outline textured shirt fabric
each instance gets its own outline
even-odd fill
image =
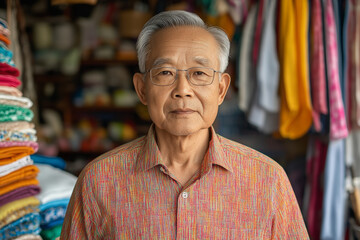
[[[161,154],[156,143],[153,125],[149,131],[148,135],[121,146],[97,158],[86,166],[79,177],[70,201],[65,218],[61,236],[61,240],[72,239],[309,239],[303,219],[294,194],[285,172],[277,163],[260,153],[254,150],[220,136],[211,128],[211,139],[200,170],[183,187],[162,163]]]

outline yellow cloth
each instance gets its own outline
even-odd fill
[[[309,86],[308,61],[307,51],[308,49],[307,37],[308,15],[308,1],[299,1],[285,0],[280,2],[278,40],[278,45],[280,68],[280,123],[279,132],[282,137],[291,139],[295,139],[304,135],[310,129],[312,122],[312,111]]]
[[[13,219],[15,216],[17,212],[23,212],[20,215],[29,211],[25,209],[33,209],[34,212],[35,210],[40,205],[40,201],[35,197],[31,196],[33,197],[28,197],[10,202],[0,207],[0,223],[1,225],[9,221],[8,218]]]
[[[0,187],[2,187],[17,181],[24,179],[32,179],[37,177],[39,170],[35,165],[29,165],[31,166],[26,166],[10,173],[2,177],[0,177]]]
[[[227,34],[229,39],[231,40],[233,38],[236,28],[236,26],[231,17],[228,13],[227,13],[214,17],[209,15],[206,19],[206,23],[211,26],[217,26],[221,28]]]
[[[33,178],[34,179],[27,179],[18,181],[8,185],[4,186],[0,188],[0,195],[2,195],[14,190],[18,188],[33,185],[39,185],[39,181],[37,179]]]
[[[10,164],[10,163],[29,155],[33,154],[34,153],[34,149],[32,147],[26,146],[13,146],[15,147],[10,147],[0,148],[0,166],[3,165]]]

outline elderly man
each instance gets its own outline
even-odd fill
[[[150,19],[143,29],[138,39],[137,45],[140,73],[136,73],[133,78],[134,85],[141,102],[146,105],[153,123],[147,135],[115,149],[99,157],[86,166],[79,177],[67,211],[60,239],[308,239],[307,231],[294,194],[285,172],[277,163],[257,151],[217,135],[212,126],[218,111],[218,107],[223,101],[230,84],[230,76],[224,72],[227,66],[230,43],[225,33],[220,29],[206,26],[197,15],[182,11],[162,12]]]

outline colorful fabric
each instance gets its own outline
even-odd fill
[[[18,146],[16,147],[0,148],[0,166],[3,165],[9,164],[21,158],[25,157],[34,153],[34,150],[30,147],[22,146]],[[1,186],[1,182],[0,184]]]
[[[310,67],[311,85],[311,89],[313,109],[313,122],[315,130],[319,132],[322,128],[320,118],[320,114],[327,114],[328,111],[327,106],[327,94],[325,72],[325,67],[324,44],[322,26],[322,9],[320,0],[312,0],[311,3],[311,13],[310,36]]]
[[[16,106],[12,105],[0,105],[0,122],[15,121],[28,121],[30,122],[33,118],[34,115],[31,109]]]
[[[7,28],[1,25],[0,26],[0,34],[3,35],[8,38],[10,37],[10,30]]]
[[[40,194],[37,196],[41,203],[44,204],[49,202],[66,198],[70,198],[77,179],[77,177],[67,172],[51,166],[44,164],[35,164],[39,169],[38,179],[40,183],[40,186],[42,190]]]
[[[0,177],[4,176],[23,167],[28,166],[32,164],[33,164],[33,162],[30,157],[31,156],[26,156],[10,163],[5,165],[1,165],[0,168]]]
[[[14,87],[5,86],[1,86],[0,84],[0,92],[1,94],[5,94],[15,96],[20,97],[22,96],[22,92],[18,89]]]
[[[0,94],[0,104],[7,105],[14,105],[26,108],[28,108],[32,107],[33,103],[29,98],[23,97],[19,97],[8,95]]]
[[[45,156],[37,154],[33,154],[31,157],[35,164],[47,164],[60,169],[64,170],[66,166],[66,163],[64,159],[60,157],[53,157]]]
[[[0,195],[0,206],[2,206],[13,201],[27,197],[33,196],[37,195],[40,191],[40,187],[37,185],[30,185],[32,186],[27,186],[16,189],[6,194],[2,195]]]
[[[11,141],[7,142],[0,142],[0,148],[6,147],[21,146],[28,146],[33,148],[35,153],[36,151],[37,153],[38,147],[38,143],[33,141],[25,141],[21,142],[17,141]]]
[[[0,195],[4,195],[5,194],[21,187],[24,187],[32,185],[38,185],[39,183],[40,182],[36,179],[34,178],[32,179],[23,179],[10,184],[2,187],[0,189]]]
[[[308,50],[307,42],[308,38],[308,1],[296,1],[287,0],[280,1],[279,14],[278,43],[278,53],[280,65],[280,122],[279,133],[284,138],[295,139],[300,137],[307,133],[312,124],[312,109],[310,95],[308,69],[308,58],[307,54]]]
[[[4,43],[8,46],[10,45],[10,39],[6,36],[2,34],[0,34],[0,41]]]
[[[80,174],[67,210],[60,239],[100,239],[104,238],[115,239],[309,239],[295,196],[285,172],[275,161],[254,150],[220,136],[210,127],[211,139],[200,170],[183,186],[178,182],[163,163],[155,138],[154,126],[152,126],[147,136],[142,137],[109,152],[90,162]]]
[[[20,131],[28,129],[35,129],[35,127],[34,123],[29,122],[25,121],[17,121],[15,122],[0,122],[0,130],[15,131]]]
[[[336,28],[333,9],[332,2],[331,0],[327,0],[325,5],[326,47],[326,55],[328,76],[329,92],[330,123],[330,139],[334,140],[339,139],[345,138],[348,134],[344,108],[343,103],[341,91],[339,75],[338,54],[338,47],[336,33]]]
[[[62,224],[55,226],[49,229],[43,230],[42,230],[40,234],[41,234],[42,238],[45,240],[54,240],[60,236],[62,227]]]
[[[40,212],[41,218],[41,223],[42,229],[46,229],[49,228],[49,224],[56,221],[59,221],[63,222],[65,215],[67,207],[67,205],[65,205],[47,208],[46,210]]]
[[[0,74],[5,75],[10,75],[16,77],[18,77],[20,74],[19,70],[15,67],[11,66],[10,65],[6,63],[1,63],[0,61]]]
[[[52,207],[63,206],[67,206],[69,204],[70,198],[63,198],[65,199],[61,199],[48,202],[44,204],[40,204],[39,208],[40,212],[43,211],[47,211],[45,210]]]
[[[5,142],[12,141],[37,141],[37,138],[35,133],[33,132],[35,131],[34,128],[32,132],[28,131],[29,132],[19,131],[14,131],[0,130],[0,141],[2,142],[7,141]]]
[[[19,180],[26,179],[32,179],[37,177],[39,170],[36,166],[32,165],[30,165],[21,168],[8,174],[4,176],[0,177],[0,187],[13,183]]]
[[[1,228],[10,223],[32,212],[39,212],[38,207],[40,203],[38,199],[34,197],[28,197],[26,198],[20,199],[6,204],[0,207],[0,228]]]
[[[2,44],[0,44],[0,62],[3,63],[9,64],[11,66],[15,66],[15,65],[12,59],[13,57],[13,53],[8,49],[6,45]],[[1,40],[0,38],[0,43],[4,43]]]
[[[39,234],[40,232],[40,217],[39,213],[30,213],[14,222],[11,223],[4,227],[4,228],[0,229],[0,240],[3,240],[12,238],[20,236],[26,234]]]
[[[21,85],[21,81],[17,78],[13,76],[9,75],[0,75],[0,85],[3,86],[13,87],[17,87]]]

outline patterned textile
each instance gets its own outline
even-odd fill
[[[341,91],[339,75],[338,54],[338,48],[336,33],[336,28],[333,8],[331,0],[327,0],[325,5],[326,47],[326,55],[328,75],[329,87],[329,97],[330,119],[330,137],[332,140],[344,138],[348,135],[348,133],[344,109]]]
[[[2,195],[0,195],[0,206],[4,206],[3,205],[13,201],[27,197],[33,196],[37,195],[40,191],[40,187],[37,185],[29,185],[31,186],[22,187],[14,190],[6,194]]]
[[[87,165],[80,175],[67,210],[62,231],[61,239],[190,239],[309,239],[303,219],[294,194],[285,172],[277,163],[260,153],[247,147],[219,136],[211,129],[211,140],[200,170],[183,187],[162,163],[161,154],[155,140],[154,125],[147,135],[117,148],[101,156]]]
[[[26,108],[10,105],[0,105],[0,122],[15,121],[28,121],[30,122],[33,118],[34,114],[33,114],[32,110]]]
[[[61,199],[48,202],[44,204],[40,204],[39,209],[41,211],[47,211],[45,210],[52,207],[63,206],[67,206],[69,204],[70,198],[63,198],[65,199]]]
[[[33,164],[33,162],[30,157],[31,156],[26,156],[24,157],[19,159],[15,161],[5,165],[0,166],[0,177],[2,177],[6,175],[23,167],[28,166]]]
[[[26,166],[14,171],[4,176],[0,177],[0,187],[13,183],[21,179],[30,179],[35,178],[38,174],[39,170],[36,166],[32,165],[28,165],[30,166]]]
[[[9,95],[1,94],[0,95],[0,104],[7,105],[13,105],[22,107],[27,108],[28,108],[32,107],[33,103],[29,98],[23,97],[18,97]]]
[[[20,97],[22,96],[22,92],[18,89],[14,87],[5,86],[1,86],[0,84],[0,93],[2,94],[6,94],[14,96]]]
[[[26,146],[18,146],[14,147],[0,148],[0,166],[4,165],[9,164],[17,160],[27,156],[33,154],[34,152],[33,148]],[[0,184],[1,186],[1,182]]]
[[[37,138],[35,133],[31,132],[10,131],[4,130],[0,130],[0,141],[4,142],[13,141],[37,141]]]
[[[0,148],[8,147],[21,146],[28,146],[33,148],[35,153],[36,151],[37,153],[38,147],[38,143],[33,141],[25,141],[21,142],[17,141],[11,141],[7,142],[0,142]]]
[[[41,220],[41,226],[46,225],[52,222],[59,220],[59,219],[63,221],[63,219],[64,219],[67,207],[67,205],[61,205],[59,206],[47,208],[46,210],[40,212]],[[46,228],[45,226],[44,229]]]
[[[30,213],[21,218],[16,221],[9,224],[0,230],[0,240],[3,240],[12,238],[20,236],[24,234],[39,234],[40,232],[40,217],[39,213]]]
[[[9,75],[13,76],[18,77],[20,74],[19,70],[15,67],[11,66],[10,65],[6,63],[1,63],[0,61],[0,74],[5,75]]]

